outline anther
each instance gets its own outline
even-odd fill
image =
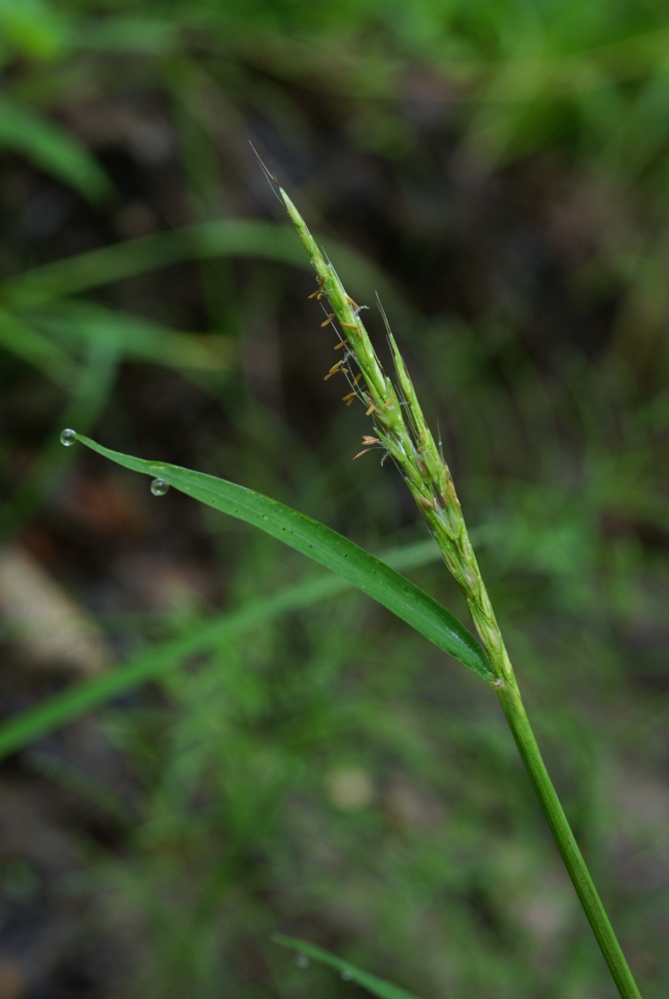
[[[325,321],[320,324],[321,328],[325,327],[331,323],[335,317],[335,313],[330,313],[326,319]]]
[[[343,358],[334,365],[331,368],[324,378],[324,380],[327,380],[335,374],[341,367],[343,363]]]
[[[367,453],[376,445],[381,444],[380,438],[369,435],[363,435],[362,440],[363,445],[365,445],[364,449],[354,456],[353,461]]]

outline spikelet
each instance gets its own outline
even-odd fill
[[[338,325],[347,348],[346,356],[355,359],[362,377],[363,390],[356,389],[358,377],[352,385],[353,391],[343,398],[348,406],[357,396],[366,406],[366,415],[373,418],[376,435],[363,438],[363,444],[381,446],[393,458],[439,546],[447,566],[464,593],[475,626],[491,661],[497,685],[507,683],[516,687],[513,672],[471,544],[451,475],[425,419],[403,359],[386,318],[383,313],[397,378],[397,387],[386,375],[359,314],[361,310],[346,292],[334,268],[319,248],[294,204],[283,189],[279,187],[279,192],[316,273],[318,289],[311,297],[328,302],[327,318],[320,326]],[[343,368],[339,361],[326,375],[326,379]],[[368,445],[354,457],[359,458],[369,450]]]

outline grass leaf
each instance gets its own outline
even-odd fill
[[[195,333],[178,331],[137,315],[90,302],[66,299],[52,303],[41,312],[37,310],[31,314],[32,322],[52,334],[57,344],[80,349],[82,344],[93,342],[105,342],[117,349],[123,358],[174,367],[180,370],[221,370],[229,367],[235,351],[231,339],[219,336],[209,337]]]
[[[391,983],[370,974],[314,945],[307,942],[280,934],[273,934],[273,941],[283,946],[292,948],[315,961],[335,968],[346,980],[354,982],[368,991],[379,999],[417,999],[413,994]]]
[[[150,679],[177,667],[188,657],[205,652],[236,636],[255,629],[281,615],[308,607],[324,599],[334,597],[346,591],[349,585],[346,580],[331,574],[314,577],[270,595],[253,600],[215,620],[202,622],[186,634],[166,640],[142,652],[108,672],[94,677],[56,694],[0,724],[0,760],[19,750],[88,712],[124,694]],[[414,568],[441,558],[432,540],[389,550],[384,553],[384,560],[397,568]]]
[[[0,149],[11,148],[31,159],[37,166],[71,186],[94,203],[112,194],[112,186],[105,173],[86,149],[61,127],[30,112],[13,101],[2,99],[0,103]]]
[[[87,292],[107,284],[166,267],[184,260],[205,260],[226,257],[254,257],[311,270],[311,266],[294,236],[294,228],[262,220],[227,219],[219,221],[206,222],[146,235],[50,262],[6,279],[0,283],[0,295],[6,306],[16,309],[34,308],[64,297]],[[376,289],[395,317],[414,322],[415,316],[386,276],[362,255],[340,243],[329,242],[329,253],[339,274],[363,300]]]
[[[400,617],[442,650],[453,656],[489,682],[494,678],[487,657],[474,637],[453,615],[424,591],[376,558],[333,530],[283,504],[239,485],[213,476],[164,463],[144,460],[113,451],[81,435],[76,435],[77,440],[118,464],[138,472],[157,478],[199,501],[257,527],[341,576]]]

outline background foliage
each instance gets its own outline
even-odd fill
[[[14,998],[348,996],[353,988],[329,969],[297,967],[269,938],[274,930],[302,936],[424,996],[577,999],[611,994],[607,976],[530,792],[498,707],[473,678],[369,604],[347,593],[271,616],[265,600],[313,580],[313,570],[294,554],[178,496],[152,499],[144,482],[57,443],[67,425],[115,448],[220,474],[282,499],[376,551],[424,537],[395,473],[370,454],[352,463],[368,423],[323,376],[332,361],[302,254],[256,164],[249,139],[288,188],[358,299],[372,306],[377,289],[443,442],[547,761],[645,996],[668,994],[667,673],[667,196],[669,74],[666,19],[657,4],[466,2],[214,3],[4,2],[0,2],[1,448],[4,541],[0,572],[3,640],[2,705],[7,717],[61,689],[193,639],[220,613],[256,607],[253,624],[168,667],[92,714],[37,740],[5,762],[0,783],[0,993]],[[462,603],[445,572],[426,558],[410,575],[462,616]]]

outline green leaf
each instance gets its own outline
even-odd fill
[[[174,264],[183,260],[204,260],[225,257],[250,257],[288,264],[311,271],[311,266],[294,235],[294,227],[253,219],[228,219],[197,224],[163,232],[153,233],[44,264],[3,281],[0,285],[1,300],[16,309],[33,308],[63,297],[90,291],[103,285]],[[409,325],[416,321],[416,317],[385,275],[358,253],[339,244],[329,242],[328,254],[339,275],[360,301],[374,294],[375,288],[394,315]]]
[[[73,48],[78,49],[87,54],[91,52],[120,52],[126,59],[131,54],[165,56],[175,51],[179,45],[179,24],[168,19],[148,18],[141,16],[111,16],[101,17],[91,14],[87,19],[81,18],[75,22],[71,34]]]
[[[43,311],[35,310],[28,314],[34,325],[45,329],[52,334],[58,345],[66,345],[76,349],[87,343],[105,343],[117,350],[124,358],[171,366],[182,370],[220,371],[229,368],[235,349],[230,338],[214,337],[177,331],[140,316],[88,302],[67,299],[53,304]]]
[[[416,999],[415,995],[391,983],[372,975],[341,959],[307,942],[280,934],[274,934],[271,939],[278,944],[297,950],[299,954],[304,955],[318,962],[335,968],[347,980],[352,981],[380,999]]]
[[[177,667],[188,657],[205,652],[236,636],[255,629],[281,615],[311,606],[321,600],[334,597],[346,591],[349,585],[346,580],[329,573],[283,589],[279,592],[247,602],[241,607],[211,621],[204,621],[184,635],[167,640],[140,653],[113,670],[87,680],[52,696],[2,723],[0,727],[0,760],[84,714],[116,698],[150,679]],[[387,551],[384,555],[385,560],[398,568],[418,567],[441,557],[434,543],[430,540]]]
[[[112,188],[107,176],[87,150],[61,127],[33,114],[12,101],[3,98],[0,102],[0,149],[11,148],[27,156],[41,168],[76,189],[85,197],[94,202],[110,195]]]
[[[76,376],[76,363],[68,353],[63,349],[61,344],[53,342],[21,318],[6,311],[0,307],[0,346],[33,366],[47,377],[69,390]]]
[[[21,0],[20,4],[12,0],[0,0],[0,39],[3,56],[5,47],[28,59],[48,61],[64,57],[68,49],[69,23],[69,12],[56,9],[58,5],[42,0]]]
[[[81,435],[75,438],[88,447],[124,467],[163,480],[169,485],[211,507],[255,526],[341,576],[404,620],[443,651],[453,656],[486,680],[492,681],[494,677],[485,654],[476,640],[458,620],[428,594],[379,560],[333,530],[283,504],[239,485],[213,476],[164,463],[144,460],[113,451]]]

